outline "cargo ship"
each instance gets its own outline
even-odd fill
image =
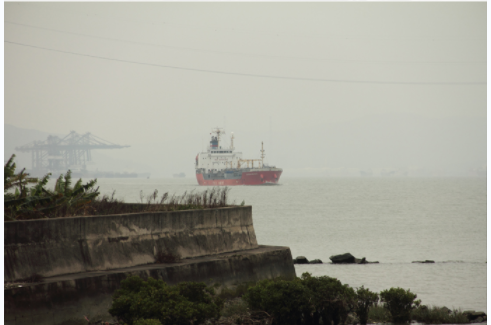
[[[264,163],[265,151],[261,143],[261,159],[242,159],[242,153],[235,151],[233,144],[234,136],[232,132],[231,137],[230,146],[226,147],[221,144],[221,137],[225,135],[225,130],[218,128],[212,130],[210,144],[206,152],[198,153],[196,157],[196,177],[199,185],[212,186],[258,185],[277,185],[283,169],[270,166]]]

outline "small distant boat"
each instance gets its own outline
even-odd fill
[[[183,178],[185,177],[185,173],[182,173],[182,172],[178,174],[173,174],[173,177],[176,178]]]

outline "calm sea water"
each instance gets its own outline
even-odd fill
[[[307,271],[316,276],[326,275],[337,278],[353,287],[365,286],[373,291],[379,291],[393,287],[402,287],[416,293],[423,304],[487,311],[487,249],[486,178],[291,178],[283,177],[278,186],[239,186],[230,188],[230,199],[238,204],[244,200],[246,205],[252,205],[254,226],[259,245],[289,246],[294,257],[302,255],[310,259],[320,258],[324,263],[319,265],[296,265],[297,277]],[[206,188],[198,186],[194,178],[177,179],[99,179],[98,183],[102,194],[110,194],[116,190],[116,197],[129,202],[140,202],[140,190],[147,196],[157,189],[160,195],[166,192],[180,194],[192,190],[200,191]],[[358,258],[365,257],[369,261],[379,261],[381,264],[355,265],[331,265],[328,256],[349,252]],[[436,264],[415,264],[410,262],[425,259],[434,260]]]

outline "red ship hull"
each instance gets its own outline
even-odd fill
[[[281,175],[282,171],[281,169],[279,170],[268,170],[266,171],[262,170],[243,172],[241,177],[236,179],[204,179],[203,174],[197,173],[196,175],[199,185],[210,186],[225,186],[248,185],[272,185],[277,184]]]

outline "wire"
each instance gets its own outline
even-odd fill
[[[296,77],[280,76],[243,73],[201,69],[164,65],[149,63],[125,60],[104,57],[60,50],[37,46],[4,40],[4,43],[13,44],[21,46],[45,50],[55,52],[79,56],[99,59],[118,62],[164,68],[179,70],[226,75],[232,75],[246,77],[251,77],[273,79],[308,81],[344,83],[375,84],[388,84],[411,85],[486,85],[488,82],[415,82],[393,81],[379,81],[357,80],[330,79],[316,78],[308,78]]]
[[[135,41],[97,36],[48,28],[9,21],[3,21],[6,23],[29,28],[49,31],[97,39],[124,43],[157,47],[162,47],[176,50],[216,54],[223,55],[228,55],[252,57],[271,59],[305,60],[312,61],[344,62],[347,63],[362,63],[385,64],[486,64],[486,62],[476,61],[448,61],[444,62],[432,61],[388,61],[354,60],[343,60],[329,59],[302,57],[282,56],[259,54],[222,51],[173,46]]]

